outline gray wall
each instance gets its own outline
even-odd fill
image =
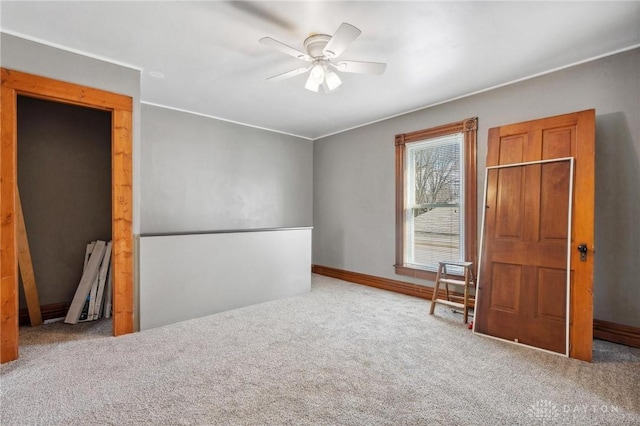
[[[433,283],[395,275],[393,266],[395,255],[394,135],[431,127],[475,116],[479,118],[478,145],[479,205],[482,199],[488,128],[496,126],[593,108],[596,112],[596,248],[594,290],[595,318],[640,327],[640,283],[639,227],[640,205],[640,48],[630,51],[402,116],[314,141],[314,208],[313,263],[378,276],[429,285]]]
[[[39,298],[42,305],[71,302],[82,275],[86,244],[90,241],[98,239],[109,241],[111,236],[111,114],[106,111],[18,96],[18,184]],[[22,299],[21,307],[27,306]]]
[[[141,223],[142,233],[178,232],[308,226],[312,226],[312,211],[313,145],[311,141],[164,108],[142,104],[142,143],[141,170],[142,174]]]

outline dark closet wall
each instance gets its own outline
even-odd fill
[[[109,112],[20,96],[18,102],[18,186],[21,198],[37,286],[41,305],[71,302],[82,273],[85,249],[88,242],[98,239],[109,241],[111,237],[111,113]],[[20,307],[26,306],[20,286]]]

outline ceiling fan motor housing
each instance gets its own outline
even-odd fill
[[[323,52],[325,47],[331,38],[331,36],[324,34],[315,34],[310,36],[304,40],[304,47],[306,51],[312,58],[316,59],[325,58],[325,52]]]

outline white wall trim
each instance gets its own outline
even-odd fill
[[[311,141],[315,139],[308,137],[299,135],[280,131],[241,122],[206,114],[180,108],[173,107],[169,106],[145,101],[141,101],[141,104],[157,107],[161,108],[185,113],[208,118],[243,126],[257,129],[270,132],[281,134]]]
[[[109,63],[127,68],[141,72],[144,70],[141,67],[112,59],[98,55],[93,54],[80,50],[35,37],[26,35],[15,31],[5,29],[1,29],[0,33],[6,34],[41,44],[61,50],[95,59],[100,61]]]

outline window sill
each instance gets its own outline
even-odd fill
[[[404,265],[394,265],[396,274],[401,275],[407,276],[415,278],[428,280],[434,282],[436,278],[436,272],[424,269],[421,269]]]
[[[394,265],[395,270],[395,274],[407,276],[414,278],[428,280],[434,282],[436,278],[437,273],[433,271],[410,266],[406,265]],[[464,276],[449,274],[447,275],[451,278],[464,280]]]

